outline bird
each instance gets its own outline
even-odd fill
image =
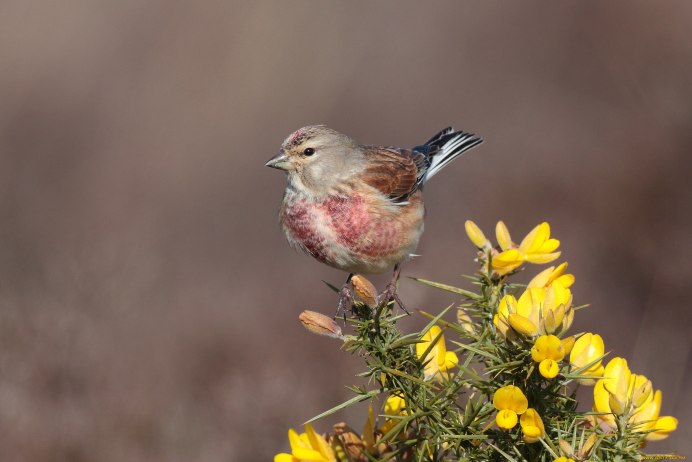
[[[287,181],[279,213],[280,225],[290,245],[307,253],[320,262],[348,273],[348,277],[340,290],[336,316],[353,305],[352,277],[357,274],[382,274],[393,268],[391,279],[378,299],[378,307],[393,301],[407,311],[396,291],[402,263],[413,256],[423,232],[425,211],[422,190],[429,180],[458,156],[483,142],[479,136],[448,127],[432,136],[427,142],[409,149],[358,144],[353,138],[322,125],[310,125],[298,129],[285,138],[278,153],[264,165],[286,172]]]

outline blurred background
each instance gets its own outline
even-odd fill
[[[680,418],[679,429],[668,440],[648,446],[651,452],[676,451],[691,458],[690,280],[692,276],[692,3],[683,1],[575,2],[291,2],[88,0],[49,2],[3,0],[0,9],[0,461],[205,461],[266,460],[289,447],[285,431],[351,396],[344,386],[356,383],[362,360],[340,351],[338,342],[308,334],[296,320],[303,308],[332,314],[337,298],[320,281],[340,284],[346,276],[290,249],[276,223],[285,177],[263,166],[290,132],[306,124],[323,123],[368,144],[414,146],[447,125],[481,134],[487,142],[448,167],[426,188],[427,220],[418,258],[404,266],[403,274],[464,286],[460,275],[474,272],[474,251],[462,228],[470,217],[491,235],[497,219],[505,220],[516,241],[543,219],[549,221],[576,278],[575,301],[593,306],[578,313],[573,331],[600,331],[610,352],[628,358],[632,369],[648,376],[663,393],[663,414]],[[457,298],[404,278],[400,291],[409,308],[438,311]],[[361,428],[364,409],[355,407],[318,423],[323,432],[340,419]],[[407,330],[421,327],[425,322],[418,314],[402,324]],[[382,288],[386,278],[373,279]]]

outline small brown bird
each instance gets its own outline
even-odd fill
[[[283,170],[287,173],[287,185],[280,211],[280,222],[287,239],[292,246],[301,249],[321,262],[350,273],[341,290],[337,311],[351,307],[353,300],[350,281],[354,274],[380,274],[394,267],[392,278],[378,301],[381,305],[394,300],[405,310],[395,290],[400,271],[400,264],[413,255],[423,231],[424,209],[422,190],[425,183],[450,162],[464,152],[481,143],[482,139],[472,134],[446,128],[422,145],[409,149],[360,145],[348,136],[321,125],[302,127],[286,138],[278,154],[267,162],[266,166]]]

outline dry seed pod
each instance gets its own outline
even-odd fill
[[[335,436],[343,449],[349,461],[358,462],[367,462],[368,458],[366,454],[364,443],[356,432],[344,423],[338,423],[333,426]]]
[[[334,338],[343,339],[341,327],[331,318],[315,311],[305,310],[299,316],[300,321],[306,329],[315,334],[328,336]]]
[[[361,301],[373,309],[377,304],[378,295],[375,286],[367,279],[360,275],[354,275],[351,279],[351,283],[355,294]]]

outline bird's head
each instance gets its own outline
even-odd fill
[[[285,139],[278,154],[264,165],[283,170],[287,173],[289,184],[293,187],[305,193],[316,195],[327,193],[342,181],[361,169],[363,165],[364,154],[358,145],[349,137],[322,125],[316,125],[299,128]]]

